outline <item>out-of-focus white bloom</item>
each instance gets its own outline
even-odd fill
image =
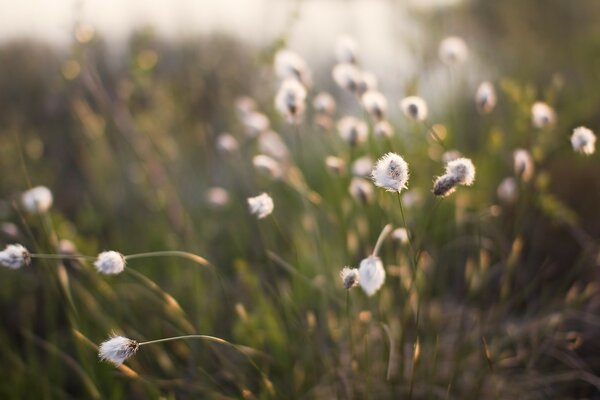
[[[526,182],[530,180],[533,176],[534,172],[534,163],[532,158],[530,154],[527,150],[523,149],[518,149],[513,152],[514,169],[515,175],[521,179]]]
[[[393,128],[389,122],[384,120],[380,121],[378,121],[375,125],[373,129],[374,136],[377,138],[390,138],[393,136],[394,132]]]
[[[272,213],[274,208],[274,204],[272,199],[267,193],[263,193],[255,197],[251,197],[247,199],[248,204],[249,208],[251,214],[256,215],[259,220],[266,217]]]
[[[311,85],[311,80],[310,71],[304,59],[294,52],[289,50],[284,49],[277,52],[275,59],[275,67],[276,75],[281,79],[294,79],[300,82],[307,87]]]
[[[364,156],[357,158],[352,164],[351,169],[353,176],[365,177],[370,175],[373,169],[373,160],[368,156]]]
[[[497,189],[497,194],[499,199],[503,202],[509,204],[513,203],[517,199],[518,193],[518,186],[515,178],[511,177],[507,177],[500,183]]]
[[[58,244],[57,248],[57,252],[60,254],[65,254],[72,255],[76,253],[77,252],[77,248],[75,244],[71,240],[65,239],[61,239]]]
[[[245,132],[247,136],[252,138],[257,136],[261,133],[269,129],[270,125],[270,122],[267,116],[261,113],[257,112],[251,112],[243,117],[242,121],[245,128]]]
[[[386,99],[381,92],[374,90],[368,90],[363,94],[361,99],[363,106],[368,113],[378,120],[382,120],[385,116],[387,109],[388,104]]]
[[[24,192],[21,197],[21,202],[25,211],[32,214],[41,214],[45,213],[49,210],[52,205],[53,201],[53,196],[51,191],[47,187],[43,186],[38,186]]]
[[[355,64],[357,62],[358,46],[355,40],[351,37],[347,35],[343,35],[338,38],[336,42],[335,51],[336,58],[338,62],[343,63],[351,63]]]
[[[532,107],[532,122],[535,128],[543,128],[554,125],[556,120],[556,115],[554,110],[547,104],[543,102],[535,102]]]
[[[358,84],[358,94],[361,95],[366,92],[370,90],[377,90],[378,86],[378,81],[376,77],[372,72],[366,71],[361,71],[360,78]]]
[[[344,288],[346,289],[350,289],[359,285],[359,273],[357,268],[344,267],[341,271],[340,274]]]
[[[267,155],[261,154],[254,156],[252,161],[255,168],[259,173],[273,179],[279,179],[283,175],[283,171],[279,163],[275,160]]]
[[[352,145],[356,145],[364,142],[367,140],[368,132],[368,128],[367,124],[363,121],[356,118],[352,116],[345,116],[340,119],[337,124],[338,133],[345,141]]]
[[[315,97],[312,104],[314,109],[317,113],[321,113],[331,115],[335,112],[336,104],[335,100],[332,95],[326,92],[319,92]]]
[[[467,158],[461,158],[448,162],[446,168],[446,174],[454,176],[459,184],[469,186],[474,182],[475,178],[475,168],[471,160]]]
[[[410,96],[405,98],[400,101],[400,107],[404,114],[409,118],[415,120],[422,121],[427,118],[428,112],[427,104],[423,98],[415,96]]]
[[[407,187],[409,175],[408,165],[402,157],[395,153],[390,152],[386,154],[378,160],[371,174],[373,180],[376,186],[383,188],[391,192],[399,192]]]
[[[444,39],[440,42],[439,49],[439,57],[442,62],[447,65],[453,65],[460,64],[466,61],[468,54],[468,48],[465,42],[461,37],[452,36]]]
[[[228,133],[222,133],[217,137],[216,144],[217,150],[221,152],[226,154],[230,154],[235,153],[238,149],[239,145],[237,139],[232,135]]]
[[[258,139],[258,146],[260,151],[278,160],[282,161],[287,160],[289,156],[289,152],[287,147],[281,138],[279,134],[273,131],[269,130],[261,134]]]
[[[255,101],[251,97],[247,96],[239,96],[235,101],[235,106],[238,114],[242,117],[252,112],[256,111],[257,106]]]
[[[351,181],[349,188],[349,192],[354,199],[362,204],[366,204],[370,202],[373,197],[373,187],[371,183],[365,179],[357,177],[353,177]]]
[[[442,155],[442,161],[447,164],[448,163],[462,157],[462,155],[459,151],[455,150],[447,150],[449,151],[445,151]]]
[[[478,109],[481,113],[488,113],[492,111],[495,107],[497,103],[496,91],[492,83],[487,81],[483,81],[479,86],[476,92],[475,98],[475,102]]]
[[[29,265],[31,259],[29,251],[23,246],[19,244],[8,244],[4,250],[0,251],[0,265],[4,266],[11,269],[18,269],[24,266]]]
[[[102,343],[99,347],[99,358],[104,361],[108,361],[117,366],[119,366],[129,358],[136,354],[136,353],[139,348],[139,344],[137,341],[120,336],[113,336]]]
[[[341,175],[344,173],[346,165],[345,161],[341,158],[334,156],[327,156],[325,160],[325,163],[329,171],[330,171],[336,175]]]
[[[596,136],[591,130],[585,127],[579,127],[575,128],[570,138],[572,146],[575,151],[583,154],[590,155],[594,153],[595,151]]]
[[[286,79],[281,85],[275,99],[275,105],[279,112],[286,118],[289,123],[296,123],[300,122],[304,113],[305,109],[306,90],[302,84],[295,80],[291,79]]]
[[[439,177],[434,181],[433,190],[433,195],[440,197],[444,197],[448,196],[454,192],[459,182],[457,176],[446,174]]]
[[[398,228],[393,231],[391,235],[393,240],[397,241],[403,245],[405,245],[409,243],[409,236],[408,231],[404,228]]]
[[[114,251],[104,251],[99,254],[94,264],[95,268],[99,273],[111,275],[116,274],[122,273],[125,267],[126,261],[124,257],[121,253]]]
[[[386,274],[382,262],[378,256],[369,256],[361,261],[359,268],[359,284],[367,295],[370,296],[374,295],[381,287],[385,281]]]
[[[338,86],[351,92],[355,93],[359,91],[359,86],[362,80],[362,73],[360,69],[353,64],[347,63],[340,63],[335,65],[332,71],[332,75],[334,80]]]
[[[224,188],[220,187],[212,187],[207,190],[206,195],[206,200],[209,205],[216,208],[220,208],[226,206],[229,202],[229,193]]]

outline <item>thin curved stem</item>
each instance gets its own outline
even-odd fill
[[[183,251],[168,250],[166,251],[161,251],[140,253],[128,255],[125,255],[124,258],[126,260],[141,258],[162,257],[167,256],[175,256],[185,258],[193,261],[197,263],[205,266],[209,266],[211,265],[207,260],[202,257],[195,254]]]
[[[386,224],[388,225],[385,225],[380,234],[378,238],[372,254],[372,256],[377,256],[377,255],[384,240],[387,236],[392,230],[392,225],[390,224]]]
[[[95,257],[83,255],[79,255],[59,254],[49,254],[33,253],[28,255],[32,258],[47,259],[78,259],[95,260]]]
[[[196,339],[200,339],[214,342],[229,345],[234,347],[238,347],[237,346],[225,340],[220,338],[207,335],[194,335],[185,335],[154,340],[143,342],[138,343],[139,346],[164,342],[177,340]]]

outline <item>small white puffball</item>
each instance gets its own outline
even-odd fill
[[[489,113],[494,109],[497,103],[496,91],[492,83],[487,81],[483,81],[479,86],[476,92],[475,97],[475,101],[477,108],[479,112],[484,114]]]
[[[222,133],[217,136],[216,142],[216,147],[218,151],[224,154],[231,154],[235,153],[238,149],[239,145],[237,139],[232,135],[228,133]]]
[[[585,127],[579,127],[575,128],[570,138],[573,149],[577,152],[587,155],[592,155],[595,151],[596,137],[592,130]]]
[[[94,265],[99,273],[111,275],[122,273],[125,267],[126,261],[124,257],[121,253],[114,251],[104,251],[98,255]]]
[[[344,116],[338,121],[337,125],[337,129],[340,136],[343,139],[351,145],[356,145],[362,143],[366,141],[368,136],[368,128],[367,124],[363,121],[355,117],[351,116]]]
[[[264,132],[258,137],[258,146],[260,151],[280,161],[286,161],[289,157],[289,152],[287,146],[281,138],[279,134],[271,130]]]
[[[547,104],[543,102],[537,102],[533,104],[531,112],[532,112],[532,122],[535,128],[543,128],[554,125],[556,120],[556,115],[554,109]]]
[[[302,84],[296,80],[290,79],[286,79],[281,85],[275,98],[275,105],[278,111],[287,119],[288,123],[299,123],[304,115],[306,95],[306,90]]]
[[[339,176],[344,174],[346,166],[345,162],[342,158],[334,156],[327,156],[325,160],[325,164],[328,170],[334,174]]]
[[[531,155],[527,150],[523,149],[516,149],[513,153],[514,171],[516,176],[526,182],[530,180],[533,176],[534,172],[534,164],[533,159]]]
[[[245,133],[248,137],[253,138],[257,136],[261,133],[269,129],[270,125],[270,122],[267,116],[261,113],[257,112],[250,112],[241,119],[245,129]]]
[[[358,88],[358,94],[361,95],[368,91],[377,90],[378,86],[378,81],[374,73],[367,71],[361,71],[360,76],[358,83],[357,90]]]
[[[22,193],[21,200],[22,205],[25,211],[32,214],[41,214],[45,213],[49,210],[52,205],[53,201],[53,196],[51,191],[47,187],[43,186],[37,186]]]
[[[384,118],[387,111],[388,104],[386,99],[382,93],[378,91],[374,90],[369,90],[363,93],[361,98],[362,104],[365,109],[371,116],[377,120],[381,120]]]
[[[374,192],[373,187],[371,183],[365,179],[357,177],[353,177],[351,181],[349,188],[349,193],[354,199],[356,201],[362,204],[367,204],[372,200]]]
[[[278,179],[283,176],[283,172],[282,168],[278,162],[272,158],[266,155],[260,154],[253,157],[253,165],[257,172],[272,179]]]
[[[338,62],[343,63],[353,63],[353,64],[357,62],[358,46],[355,40],[351,36],[347,35],[343,35],[338,38],[336,42],[335,51],[335,55]]]
[[[446,168],[446,174],[454,176],[459,184],[468,186],[472,185],[475,179],[475,168],[471,160],[467,158],[461,158],[448,162]]]
[[[373,256],[369,256],[361,261],[359,268],[359,284],[364,291],[369,296],[374,295],[381,287],[384,283],[386,275],[382,262],[379,257]]]
[[[434,182],[433,189],[432,191],[435,196],[440,197],[446,197],[454,193],[459,182],[457,177],[453,175],[449,174],[445,174],[436,178]]]
[[[468,48],[465,42],[461,37],[451,36],[441,40],[438,51],[440,60],[445,64],[450,66],[460,64],[466,61],[468,54]]]
[[[510,204],[515,202],[517,198],[518,194],[518,185],[516,179],[513,177],[504,178],[497,188],[497,193],[498,197],[503,203]]]
[[[331,115],[335,112],[336,104],[335,100],[332,95],[326,92],[319,92],[315,97],[312,104],[314,109],[317,113],[321,113]]]
[[[257,108],[257,104],[251,97],[247,96],[241,96],[235,99],[235,107],[238,114],[242,119],[246,115],[252,112],[255,112]]]
[[[409,172],[408,165],[400,155],[391,152],[386,154],[378,160],[372,172],[371,176],[376,186],[383,188],[391,192],[399,192],[407,187]]]
[[[384,120],[380,121],[378,121],[375,125],[373,129],[374,136],[379,139],[386,138],[390,138],[393,136],[394,132],[393,128],[389,122]]]
[[[362,73],[360,69],[353,64],[347,63],[339,63],[333,67],[332,74],[333,78],[337,85],[343,89],[350,91],[355,93],[359,91],[359,86],[362,81]]]
[[[304,59],[296,53],[290,50],[284,49],[277,52],[274,62],[276,75],[282,80],[289,79],[295,79],[307,87],[311,85],[311,73]]]
[[[0,265],[4,266],[11,269],[18,269],[29,264],[31,260],[30,254],[28,250],[23,246],[19,244],[8,244],[4,250],[0,251]]]
[[[409,236],[408,231],[404,228],[396,228],[393,232],[392,230],[391,236],[392,240],[399,242],[400,244],[405,245],[409,243]]]
[[[421,121],[425,120],[427,118],[428,112],[427,104],[423,98],[415,96],[410,96],[401,100],[399,104],[402,111],[405,115],[407,117],[414,120]]]
[[[126,360],[136,354],[136,353],[139,348],[139,344],[137,341],[120,336],[113,336],[102,343],[99,347],[99,357],[101,360],[111,362],[116,366],[120,366]]]
[[[216,208],[220,208],[225,206],[229,203],[230,197],[229,199],[229,194],[227,190],[221,187],[212,187],[207,190],[206,195],[206,202],[212,207]]]
[[[373,169],[374,164],[372,159],[368,156],[364,156],[357,158],[352,164],[351,169],[353,176],[366,177],[370,175]]]
[[[272,198],[266,193],[263,193],[255,197],[251,197],[246,200],[248,204],[250,213],[254,215],[259,219],[263,219],[272,213],[274,208],[274,203]]]
[[[359,285],[359,273],[357,268],[344,267],[340,273],[340,277],[342,281],[343,285],[345,289],[350,289]]]

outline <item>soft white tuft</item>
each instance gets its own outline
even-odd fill
[[[345,267],[340,271],[340,276],[342,280],[345,289],[350,289],[359,285],[359,271],[355,268]]]
[[[402,111],[408,118],[419,121],[423,121],[427,118],[428,112],[427,104],[423,98],[415,96],[410,96],[401,100],[399,104]]]
[[[373,256],[369,256],[361,261],[359,268],[359,284],[368,296],[374,295],[381,287],[384,283],[386,274],[383,264],[379,257]]]
[[[108,361],[112,363],[116,366],[120,366],[126,360],[136,354],[136,353],[139,348],[139,344],[137,341],[120,336],[113,336],[102,343],[99,347],[99,358],[104,361]]]
[[[440,42],[439,49],[439,55],[440,59],[444,64],[449,65],[453,65],[460,64],[466,61],[468,54],[468,48],[465,42],[461,37],[451,36],[444,39]]]
[[[336,58],[338,62],[343,63],[357,63],[358,46],[356,42],[352,37],[347,35],[343,35],[338,38],[336,42],[335,51]]]
[[[330,115],[334,113],[336,108],[336,104],[335,100],[332,95],[326,92],[319,92],[315,97],[312,104],[315,111],[319,113]]]
[[[338,86],[351,92],[358,92],[362,81],[362,73],[360,69],[353,64],[349,63],[340,63],[335,65],[332,71],[332,75],[334,80]]]
[[[386,99],[382,93],[378,91],[374,90],[367,90],[362,96],[361,100],[362,104],[365,109],[371,116],[377,120],[381,120],[384,118],[387,111],[388,104]]]
[[[497,189],[497,193],[498,197],[503,203],[510,204],[515,202],[518,196],[518,185],[514,177],[506,177],[499,185]]]
[[[24,266],[29,265],[31,259],[29,251],[23,246],[19,244],[8,244],[4,250],[0,251],[0,265],[4,266],[11,269],[18,269]]]
[[[594,153],[595,149],[596,137],[592,130],[585,127],[579,127],[575,128],[570,139],[572,146],[575,151],[586,155],[590,155]]]
[[[126,261],[124,257],[121,253],[114,251],[104,251],[98,255],[94,265],[99,273],[111,275],[122,273],[125,267]]]
[[[480,112],[484,114],[489,113],[494,109],[497,103],[497,98],[495,88],[491,82],[485,81],[480,84],[476,92],[475,98],[475,102],[477,107]]]
[[[305,86],[311,86],[311,73],[304,59],[296,53],[286,49],[278,51],[275,57],[275,71],[277,76],[282,80],[289,79],[294,79],[300,82]]]
[[[373,196],[373,187],[371,183],[365,179],[357,177],[353,177],[351,181],[349,188],[349,192],[354,199],[358,202],[363,204],[367,204],[372,200]]]
[[[409,175],[408,165],[400,155],[391,152],[386,154],[378,160],[371,174],[371,176],[376,186],[383,188],[391,192],[399,192],[407,187]]]
[[[274,208],[274,203],[271,197],[267,193],[263,193],[255,197],[248,198],[247,200],[249,208],[251,214],[256,215],[259,220],[266,217],[272,213]]]
[[[554,109],[547,104],[543,102],[535,102],[532,107],[532,122],[535,128],[543,128],[554,125],[556,121],[556,115]]]
[[[21,197],[21,202],[25,211],[32,214],[43,214],[49,210],[53,203],[53,196],[51,191],[47,187],[43,186],[38,186],[24,192]]]
[[[513,152],[514,171],[516,176],[526,182],[530,180],[533,176],[534,172],[534,163],[531,154],[527,150],[523,149],[518,149]]]
[[[467,158],[461,158],[448,162],[446,168],[446,174],[454,176],[456,179],[458,184],[460,184],[468,186],[472,185],[475,179],[475,168],[471,160]]]
[[[300,82],[292,79],[286,79],[281,85],[277,93],[275,100],[275,105],[278,111],[286,118],[289,123],[299,123],[304,115],[306,95],[306,90]]]
[[[355,145],[362,143],[366,141],[368,136],[368,128],[367,124],[363,121],[355,117],[351,116],[345,116],[340,119],[337,124],[338,134],[339,132],[340,137],[350,144]]]

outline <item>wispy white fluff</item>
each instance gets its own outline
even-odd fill
[[[116,366],[120,366],[126,360],[136,354],[137,350],[139,349],[139,345],[137,341],[120,336],[113,336],[102,343],[99,347],[99,358],[104,361],[108,361],[112,363]]]
[[[591,130],[585,127],[579,127],[575,128],[570,138],[572,146],[575,151],[587,155],[592,155],[595,151],[596,136]]]
[[[305,86],[311,86],[311,73],[304,59],[296,53],[290,50],[284,49],[279,51],[278,51],[275,57],[275,67],[276,75],[281,79],[294,79],[300,82]]]
[[[449,65],[453,65],[460,64],[466,61],[468,54],[468,48],[465,42],[461,37],[451,36],[444,39],[440,42],[439,49],[439,55],[440,59],[444,64]]]
[[[368,113],[374,118],[378,120],[382,120],[384,118],[387,111],[388,104],[386,99],[382,93],[378,91],[374,90],[368,90],[363,94],[361,99],[363,106]]]
[[[358,94],[361,95],[366,92],[372,90],[377,90],[378,86],[378,82],[377,78],[373,72],[367,71],[361,71],[358,83]]]
[[[526,182],[530,180],[533,176],[534,172],[534,164],[533,159],[531,155],[527,150],[523,149],[516,149],[513,153],[514,171],[516,176]]]
[[[376,186],[383,188],[391,192],[399,192],[407,187],[409,172],[408,165],[400,155],[391,152],[386,154],[378,160],[371,174],[373,180]]]
[[[255,169],[261,174],[273,179],[279,179],[283,175],[283,171],[280,165],[277,161],[270,157],[266,155],[261,154],[253,157],[252,161]]]
[[[478,109],[481,113],[488,113],[492,111],[495,107],[497,103],[497,98],[495,88],[491,82],[485,81],[480,84],[476,92],[475,97],[475,102]]]
[[[396,228],[391,234],[392,239],[402,244],[403,245],[405,245],[409,243],[409,236],[408,231],[404,228]]]
[[[251,112],[243,116],[242,120],[245,130],[246,136],[253,138],[257,136],[261,133],[269,129],[270,125],[270,122],[267,116],[261,113],[257,112]]]
[[[343,35],[338,38],[336,42],[335,51],[336,58],[338,62],[343,63],[357,63],[358,46],[355,40],[351,36],[347,35]]]
[[[504,178],[497,188],[497,195],[500,200],[504,203],[510,204],[514,202],[517,198],[518,194],[518,185],[516,179],[513,177]]]
[[[43,214],[49,210],[53,203],[53,196],[51,190],[44,186],[38,186],[24,192],[21,197],[21,202],[23,207],[26,212],[33,214]]]
[[[254,215],[259,219],[265,218],[273,212],[274,207],[274,203],[272,198],[266,193],[263,193],[255,197],[252,197],[247,199],[248,204],[250,213]]]
[[[423,98],[415,96],[410,96],[401,100],[399,104],[402,111],[408,118],[419,121],[423,121],[427,118],[428,112],[427,104]]]
[[[231,154],[236,152],[239,146],[237,139],[232,135],[228,133],[222,133],[217,137],[216,144],[217,150],[223,153],[227,154]]]
[[[347,63],[339,63],[335,65],[332,71],[332,75],[334,80],[338,86],[351,92],[358,92],[362,79],[362,73],[360,69],[353,64]]]
[[[359,284],[364,291],[369,296],[374,295],[382,286],[385,281],[386,273],[381,260],[376,256],[369,256],[361,261],[359,268]]]
[[[99,254],[94,264],[95,267],[98,272],[104,274],[112,275],[121,273],[124,270],[126,262],[124,257],[121,253],[114,251],[104,251]]]
[[[543,128],[554,125],[556,119],[556,115],[554,109],[547,104],[543,102],[537,102],[533,104],[531,112],[532,112],[532,122],[535,128]]]
[[[341,175],[345,172],[346,164],[344,160],[342,158],[334,156],[327,156],[325,160],[325,163],[329,171],[330,171],[336,175]]]
[[[277,93],[275,100],[275,105],[278,111],[286,118],[289,123],[296,123],[300,122],[305,110],[306,90],[300,82],[292,79],[286,79],[281,85]]]
[[[351,181],[349,188],[349,192],[354,199],[358,202],[363,204],[367,204],[372,200],[374,191],[372,183],[363,178],[358,177],[354,177]]]
[[[373,169],[374,164],[372,159],[368,156],[364,156],[357,158],[352,164],[351,169],[353,176],[365,177],[370,175]]]
[[[455,160],[448,162],[446,168],[446,174],[452,175],[457,179],[457,183],[468,186],[472,185],[475,179],[475,168],[471,160],[467,158],[460,158]]]
[[[332,95],[326,92],[319,92],[315,97],[312,104],[314,109],[317,113],[321,113],[331,115],[335,112],[336,104],[335,100]]]
[[[345,289],[350,289],[359,285],[359,273],[357,268],[344,267],[340,273],[340,277],[342,281],[343,285]]]
[[[350,144],[355,145],[362,143],[366,141],[368,136],[368,128],[367,124],[363,121],[355,117],[351,116],[345,116],[340,119],[337,124],[337,129],[340,137]]]
[[[23,246],[19,244],[8,244],[4,250],[0,251],[0,265],[4,266],[11,269],[18,269],[29,264],[30,262],[30,254],[28,250]]]
[[[394,132],[392,125],[387,121],[383,120],[382,121],[378,121],[375,125],[373,129],[374,136],[377,138],[390,138],[393,136]]]
[[[230,199],[229,194],[227,190],[221,187],[212,187],[207,190],[206,195],[206,200],[209,205],[216,208],[221,208],[228,204]]]
[[[289,151],[286,145],[281,138],[279,134],[271,130],[269,130],[261,134],[258,139],[258,146],[260,151],[280,161],[288,160],[289,155]]]

